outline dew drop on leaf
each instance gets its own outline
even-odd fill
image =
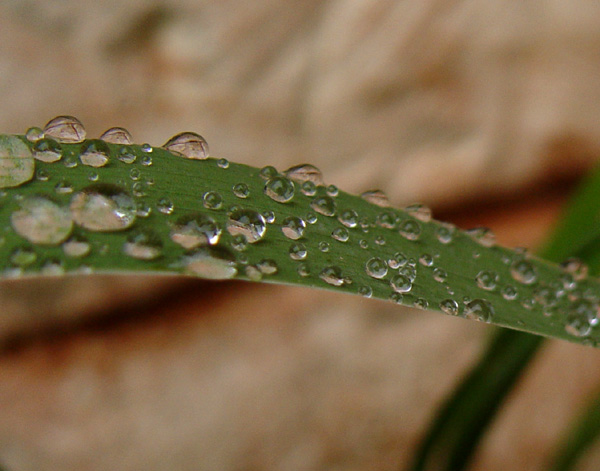
[[[76,224],[88,230],[100,232],[107,232],[123,230],[132,226],[136,218],[136,205],[132,198],[118,186],[110,184],[94,184],[73,195],[70,205],[71,214]]]
[[[3,135],[0,138],[0,188],[16,187],[31,180],[34,174],[35,164],[32,154],[28,146],[20,139],[15,136]]]
[[[275,167],[271,166],[266,166],[260,169],[259,173],[260,177],[266,180],[268,180],[278,175],[278,172]]]
[[[131,150],[130,148],[126,147],[121,147],[118,152],[117,155],[117,159],[124,163],[129,164],[130,164],[134,163],[137,157]]]
[[[192,132],[184,132],[174,136],[165,143],[163,147],[170,152],[179,155],[188,159],[203,160],[207,158],[209,154],[208,142],[201,136]]]
[[[340,212],[338,216],[338,220],[345,226],[349,228],[354,228],[357,226],[359,218],[357,212],[351,209],[347,209]]]
[[[432,214],[431,210],[428,206],[419,203],[415,203],[404,208],[407,213],[411,216],[423,222],[428,222],[432,219]]]
[[[250,191],[248,185],[244,183],[238,183],[233,186],[232,190],[235,196],[239,198],[244,199],[248,197],[250,193]]]
[[[390,279],[390,284],[394,291],[398,293],[407,293],[411,291],[412,287],[412,282],[409,277],[402,274],[396,274]]]
[[[564,271],[566,273],[572,276],[573,280],[578,281],[585,279],[588,275],[588,268],[586,264],[581,260],[577,258],[570,258],[561,263],[561,267]]]
[[[219,247],[202,247],[191,253],[184,256],[183,261],[184,270],[188,274],[197,276],[207,279],[231,279],[235,277],[238,271],[236,265],[235,260],[231,253]]]
[[[534,283],[537,279],[537,274],[534,266],[528,261],[523,259],[519,259],[512,264],[510,269],[511,275],[514,279],[520,283],[525,284],[530,284]]]
[[[264,193],[273,200],[280,203],[288,203],[293,199],[295,191],[293,183],[288,178],[277,176],[267,180],[264,189]]]
[[[313,210],[320,214],[331,217],[335,215],[336,211],[336,206],[335,201],[332,197],[328,196],[323,196],[315,198],[311,201],[310,205]]]
[[[262,274],[267,275],[273,275],[277,273],[278,271],[278,267],[275,261],[270,259],[265,259],[260,261],[257,265],[258,268]]]
[[[388,267],[386,262],[381,258],[377,257],[373,257],[366,262],[365,267],[366,272],[370,277],[378,279],[382,279],[387,275],[388,271]]]
[[[81,258],[86,256],[90,253],[91,249],[91,245],[84,239],[77,237],[73,237],[62,244],[62,249],[66,256],[74,258]]]
[[[369,191],[363,192],[360,196],[366,201],[377,206],[382,207],[390,207],[390,202],[387,196],[383,191],[379,190],[371,190]]]
[[[445,223],[441,223],[436,230],[436,236],[439,242],[443,244],[449,244],[453,240],[455,229],[453,225]]]
[[[22,267],[29,266],[37,260],[37,255],[32,248],[28,247],[19,247],[12,252],[10,256],[10,260],[12,264]]]
[[[499,278],[498,274],[495,272],[487,270],[482,270],[477,274],[476,279],[477,284],[479,288],[490,291],[494,290],[496,288]]]
[[[203,194],[203,206],[208,209],[215,210],[219,210],[222,206],[222,196],[218,192],[210,191]]]
[[[156,206],[160,213],[168,215],[173,213],[174,209],[175,208],[173,203],[169,198],[165,197],[159,199]]]
[[[458,315],[459,310],[459,306],[457,302],[453,299],[448,298],[443,300],[439,303],[439,307],[441,310],[443,312],[450,315],[454,315],[454,316]]]
[[[50,137],[62,143],[78,143],[85,140],[86,134],[85,128],[79,120],[72,116],[57,116],[49,121],[45,126],[43,131],[46,137]]]
[[[19,209],[13,212],[11,216],[11,223],[13,228],[18,234],[34,244],[40,244],[57,245],[67,239],[71,232],[73,225],[71,214],[69,210],[60,206],[56,203],[44,197],[28,197],[21,201]]]
[[[42,129],[38,127],[30,127],[26,132],[25,136],[29,142],[36,142],[44,137],[44,133]]]
[[[63,152],[62,148],[58,142],[53,139],[48,138],[44,138],[37,141],[33,146],[33,157],[37,160],[47,163],[52,163],[60,160],[63,156]]]
[[[491,247],[495,245],[496,238],[495,235],[491,229],[483,227],[479,227],[466,230],[465,233],[482,246],[487,247]]]
[[[331,235],[333,239],[343,243],[347,242],[349,239],[349,233],[347,229],[343,227],[338,227],[333,230]]]
[[[123,252],[127,255],[133,258],[143,260],[153,260],[159,257],[162,252],[162,242],[159,236],[152,231],[145,229],[146,230],[135,231],[128,235],[126,241],[123,246]]]
[[[465,307],[465,312],[464,314],[466,318],[473,319],[483,322],[487,323],[491,322],[494,314],[494,310],[491,304],[486,300],[477,298],[467,303]]]
[[[214,220],[199,213],[187,215],[177,220],[170,233],[170,237],[173,241],[186,249],[192,249],[202,245],[214,245],[218,243],[221,235],[221,230]]]
[[[308,253],[305,245],[301,243],[295,243],[290,246],[289,253],[291,259],[296,261],[305,259]]]
[[[100,137],[101,140],[108,143],[114,144],[131,145],[133,140],[131,135],[127,129],[120,127],[112,127],[104,132]]]
[[[227,223],[227,230],[232,236],[241,235],[245,237],[248,243],[253,243],[257,242],[263,238],[267,229],[264,217],[259,213],[253,210],[247,209],[238,209],[233,211],[229,215],[229,219]]]
[[[327,266],[320,272],[319,277],[325,282],[333,286],[338,287],[343,285],[345,281],[341,270],[338,266]]]
[[[312,165],[308,164],[302,164],[290,168],[284,171],[284,175],[293,180],[301,183],[304,182],[310,182],[317,186],[324,185],[323,177],[321,171],[316,167]]]
[[[405,239],[413,241],[418,240],[421,234],[421,227],[419,223],[415,220],[411,219],[406,219],[399,224],[399,232]]]
[[[284,235],[288,238],[294,240],[300,239],[303,235],[306,228],[306,224],[304,220],[298,217],[294,216],[289,216],[283,220],[282,224],[281,229]]]
[[[105,166],[109,162],[110,154],[110,149],[104,141],[99,139],[93,139],[85,142],[81,147],[80,160],[85,165],[97,168]]]

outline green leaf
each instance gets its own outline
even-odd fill
[[[376,191],[361,198],[319,183],[319,172],[309,165],[280,174],[272,166],[261,169],[206,157],[203,139],[190,133],[175,136],[164,148],[116,143],[115,139],[84,140],[83,128],[62,116],[56,123],[47,125],[45,135],[36,128],[25,136],[0,136],[0,227],[0,272],[5,278],[39,274],[125,272],[182,274],[214,279],[240,279],[316,287],[384,299],[547,336],[596,345],[600,335],[595,327],[600,287],[597,279],[580,278],[556,265],[524,253],[496,246],[487,231],[463,232],[450,225],[431,220],[427,208],[418,205],[402,210],[387,207],[387,200]]]

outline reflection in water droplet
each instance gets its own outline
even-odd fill
[[[420,309],[426,310],[428,308],[429,304],[427,300],[423,298],[416,298],[413,303],[413,307]]]
[[[321,171],[316,167],[312,165],[308,164],[303,164],[296,166],[292,167],[283,172],[285,176],[300,183],[309,181],[315,185],[324,185],[323,178]]]
[[[234,257],[227,251],[219,247],[203,247],[183,257],[183,265],[186,273],[208,279],[233,279],[237,274],[237,269]]]
[[[36,142],[44,137],[44,133],[42,129],[38,127],[32,127],[26,130],[26,137],[29,142]]]
[[[215,221],[210,218],[199,213],[187,215],[179,219],[173,226],[170,237],[173,241],[186,249],[192,249],[202,245],[214,245],[218,243],[221,235],[221,230]]]
[[[392,229],[396,227],[396,216],[393,212],[389,211],[384,211],[377,216],[376,220],[376,224],[383,228]]]
[[[491,304],[487,301],[483,299],[474,299],[467,303],[465,307],[465,312],[464,314],[466,318],[473,319],[483,322],[487,323],[491,322],[494,314],[494,310]]]
[[[435,268],[433,273],[433,277],[436,282],[442,283],[446,281],[448,275],[446,271],[440,268]]]
[[[10,256],[10,260],[12,264],[23,267],[30,265],[37,260],[37,255],[32,248],[28,247],[21,247],[23,248],[18,248],[13,251]]]
[[[170,152],[184,157],[188,159],[202,160],[207,158],[209,154],[208,142],[201,136],[192,132],[184,132],[174,136],[165,143],[163,147]]]
[[[358,293],[362,296],[367,298],[371,298],[373,293],[372,289],[370,286],[366,285],[363,285],[358,287]]]
[[[20,139],[15,136],[5,135],[0,135],[0,188],[16,187],[33,179],[35,166],[34,159],[28,146]]]
[[[459,310],[459,306],[457,302],[455,300],[451,299],[444,299],[439,303],[439,307],[444,313],[455,316],[458,315]]]
[[[320,279],[329,284],[333,286],[337,286],[338,287],[344,285],[344,278],[342,272],[340,268],[336,266],[328,266],[321,271],[319,275]]]
[[[495,245],[496,238],[494,234],[491,229],[483,227],[479,227],[471,229],[465,231],[470,237],[481,245],[485,247],[491,247]]]
[[[511,274],[514,279],[519,282],[523,284],[531,284],[535,282],[537,278],[537,274],[535,268],[529,261],[522,259],[515,261],[511,266]]]
[[[245,199],[249,196],[250,192],[248,185],[244,183],[238,183],[233,186],[232,190],[235,196],[239,198]]]
[[[73,237],[62,244],[63,251],[67,257],[80,258],[87,256],[91,252],[91,248],[90,244],[86,240],[79,238]]]
[[[266,180],[268,180],[278,175],[278,172],[275,167],[271,166],[266,166],[261,169],[259,173],[260,177]]]
[[[419,223],[415,220],[411,219],[408,219],[401,222],[399,226],[399,233],[404,237],[409,240],[413,241],[418,240],[421,234],[421,227]]]
[[[330,184],[332,185],[328,185],[326,189],[326,193],[330,196],[334,197],[338,195],[339,191],[339,190],[336,185]]]
[[[264,211],[262,214],[268,224],[271,224],[275,222],[276,217],[274,212],[270,210],[266,210],[268,211]]]
[[[572,276],[573,280],[578,281],[585,279],[588,275],[588,267],[582,260],[573,257],[568,259],[561,263],[561,268],[568,274]]]
[[[276,176],[270,179],[266,183],[264,189],[264,193],[271,199],[280,203],[285,203],[289,202],[293,199],[295,191],[294,188],[294,184],[288,178]]]
[[[419,261],[420,264],[426,267],[431,267],[433,264],[433,258],[431,254],[425,253],[420,256]]]
[[[34,145],[33,148],[33,157],[38,160],[44,162],[48,163],[52,163],[60,160],[63,156],[63,152],[62,148],[59,143],[52,139],[46,138],[38,140]]]
[[[333,239],[337,240],[337,241],[345,243],[349,240],[349,233],[347,229],[343,227],[338,227],[333,230],[331,235]]]
[[[234,236],[239,234],[244,236],[249,244],[257,242],[263,238],[266,232],[266,222],[263,216],[259,213],[253,210],[247,209],[238,209],[229,213],[229,219],[227,223],[227,229],[230,234]]]
[[[289,239],[296,240],[302,237],[306,228],[306,224],[304,220],[298,217],[294,216],[289,216],[283,220],[281,229],[284,235]]]
[[[445,223],[440,223],[436,230],[436,236],[439,241],[443,244],[448,244],[453,240],[455,229],[453,225]]]
[[[365,267],[366,273],[370,276],[377,279],[382,279],[387,275],[388,271],[388,267],[385,261],[378,257],[373,257],[366,262]]]
[[[222,207],[222,197],[218,192],[210,191],[203,195],[203,206],[208,209],[217,210]]]
[[[265,259],[260,261],[257,265],[257,266],[262,274],[267,275],[272,275],[277,273],[278,271],[278,267],[275,261],[274,261],[270,259]]]
[[[297,273],[302,277],[308,277],[310,274],[310,269],[306,263],[300,263],[297,268]]]
[[[393,269],[397,269],[405,265],[408,261],[408,259],[404,253],[400,252],[396,252],[392,258],[388,260],[389,267]]]
[[[92,231],[105,232],[122,230],[128,228],[136,221],[136,205],[132,198],[119,187],[115,185],[103,184],[94,184],[75,194],[71,199],[70,208],[73,219],[78,225]]]
[[[168,215],[173,213],[174,209],[174,205],[172,201],[168,198],[164,197],[159,199],[156,206],[159,212],[163,214],[167,214]]]
[[[330,248],[330,244],[329,243],[325,241],[321,241],[320,243],[319,241],[318,247],[320,251],[325,253],[329,252]]]
[[[301,191],[304,195],[309,196],[313,196],[316,194],[317,188],[315,184],[310,181],[306,181],[301,183]]]
[[[349,228],[355,228],[358,223],[359,217],[356,211],[349,209],[340,212],[338,219],[343,225]]]
[[[370,203],[380,207],[389,207],[390,203],[388,197],[383,191],[379,190],[371,190],[365,192],[361,194],[361,198],[362,198]]]
[[[100,137],[100,139],[107,143],[128,145],[132,144],[132,137],[130,133],[125,128],[119,127],[113,127],[104,132]]]
[[[136,156],[129,147],[123,147],[118,150],[117,158],[124,163],[129,164],[130,164],[134,163],[137,157]]]
[[[72,116],[57,116],[48,122],[44,128],[44,134],[46,137],[50,137],[62,143],[78,143],[83,141],[87,135],[84,127],[78,119]]]
[[[289,253],[291,259],[296,261],[305,259],[307,255],[307,250],[305,245],[301,243],[295,243],[290,246]]]
[[[423,204],[417,203],[408,206],[404,208],[407,213],[411,216],[423,222],[429,222],[432,217],[431,209],[427,206]]]
[[[397,274],[392,277],[390,281],[390,285],[396,292],[401,293],[407,293],[411,291],[412,287],[412,282],[410,278],[402,274]]]
[[[501,292],[504,299],[509,300],[515,300],[518,294],[517,291],[514,287],[510,285],[507,285],[502,288]]]
[[[217,166],[220,168],[225,169],[229,168],[230,163],[229,162],[227,159],[223,158],[219,158],[217,161]]]
[[[162,242],[159,236],[155,233],[147,229],[134,232],[129,234],[123,246],[123,252],[130,257],[142,260],[153,260],[160,256],[162,252]]]
[[[491,291],[495,289],[499,280],[499,275],[495,272],[486,270],[482,270],[477,274],[476,278],[477,286],[485,290]]]
[[[86,141],[81,147],[80,161],[85,165],[97,168],[105,166],[109,161],[110,153],[110,149],[104,141],[97,139]]]
[[[28,197],[20,202],[20,206],[18,210],[14,211],[11,216],[11,223],[15,231],[21,236],[35,244],[45,244],[54,245],[59,244],[68,238],[73,226],[73,222],[69,210],[61,207],[57,204],[46,198],[42,197]]]
[[[314,198],[310,204],[312,209],[321,214],[327,216],[334,216],[336,211],[336,206],[335,201],[332,197],[326,196],[322,196],[320,197]]]

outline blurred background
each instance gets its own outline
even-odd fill
[[[503,2],[443,0],[402,1],[382,0],[134,1],[2,0],[0,10],[0,132],[21,133],[60,114],[77,115],[93,138],[114,125],[128,128],[137,141],[160,145],[179,131],[197,131],[209,141],[212,155],[257,166],[274,165],[280,170],[306,161],[320,167],[328,181],[351,193],[381,187],[396,206],[420,201],[431,206],[436,216],[464,227],[490,226],[504,245],[537,247],[551,228],[572,188],[600,156],[600,3],[588,0],[538,0]],[[0,290],[0,460],[10,471],[43,470],[396,470],[406,463],[437,407],[474,362],[491,330],[477,323],[343,295],[285,287],[154,278],[92,277],[49,281],[3,282]],[[573,414],[600,383],[600,354],[594,349],[549,341],[506,404],[476,456],[473,470],[543,469],[544,460]],[[600,448],[586,457],[581,469],[599,469]]]

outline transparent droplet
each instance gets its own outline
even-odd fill
[[[136,205],[132,198],[118,186],[110,184],[94,184],[73,195],[70,205],[71,214],[75,223],[84,228],[92,231],[103,232],[116,231],[126,229],[132,226],[136,218]]]
[[[502,288],[501,293],[505,300],[513,300],[517,298],[518,293],[516,289],[512,286],[511,285],[507,285]]]
[[[14,230],[21,236],[35,244],[42,244],[55,245],[59,244],[67,239],[72,230],[73,222],[69,210],[44,197],[28,197],[20,202],[19,209],[13,212],[11,216],[11,223]]]
[[[494,310],[492,306],[487,300],[479,299],[474,299],[466,304],[464,314],[466,318],[473,319],[483,322],[487,323],[491,322],[494,314]]]
[[[371,277],[378,279],[382,279],[387,275],[388,271],[388,267],[386,262],[381,258],[377,257],[373,257],[366,262],[365,267],[366,273]]]
[[[318,220],[317,215],[311,212],[308,212],[306,216],[306,222],[310,224],[315,224],[317,221]]]
[[[568,316],[566,320],[565,328],[566,332],[573,336],[580,337],[584,337],[588,336],[591,332],[591,325],[583,319],[579,317],[575,316]]]
[[[410,278],[402,274],[396,274],[391,278],[390,283],[391,287],[393,288],[395,292],[400,293],[407,293],[411,291],[412,287],[412,282]]]
[[[316,194],[317,188],[315,184],[310,181],[306,181],[301,183],[301,191],[304,195],[309,196],[313,196]]]
[[[337,286],[338,287],[344,285],[344,278],[342,274],[341,268],[337,266],[327,266],[320,272],[319,277],[325,282],[333,286]]]
[[[203,206],[208,209],[217,210],[221,208],[223,200],[221,196],[218,192],[210,191],[203,194]]]
[[[275,167],[271,166],[264,166],[259,172],[260,177],[266,180],[268,180],[278,175],[278,172]]]
[[[380,207],[389,207],[390,203],[388,197],[383,191],[379,190],[371,190],[365,192],[361,194],[361,198],[362,198],[370,203]]]
[[[495,245],[496,238],[495,235],[491,229],[483,227],[479,227],[471,229],[465,231],[471,238],[481,245],[485,247],[491,247]]]
[[[413,303],[413,307],[420,309],[426,310],[428,308],[429,304],[427,300],[423,298],[416,298]]]
[[[131,145],[133,140],[131,134],[125,128],[119,127],[113,127],[104,132],[100,137],[101,140],[108,143],[114,144]]]
[[[362,239],[360,240],[359,241],[359,247],[362,249],[367,249],[369,248],[369,244],[367,240],[366,239]]]
[[[411,216],[423,222],[429,222],[432,217],[432,213],[430,208],[423,204],[417,203],[408,206],[404,208],[407,213]]]
[[[408,259],[404,253],[400,252],[396,252],[393,257],[388,260],[389,267],[393,269],[397,269],[405,265],[408,261]]]
[[[340,242],[347,242],[349,239],[349,233],[347,229],[343,227],[338,227],[333,230],[331,235],[333,239],[334,239]]]
[[[238,183],[233,186],[232,190],[235,196],[239,198],[245,199],[249,196],[250,192],[248,185],[244,183]]]
[[[319,241],[318,247],[320,251],[325,253],[329,252],[330,248],[330,244],[329,243],[325,241],[321,241],[320,243]]]
[[[355,228],[358,223],[359,217],[356,211],[349,209],[340,212],[338,216],[338,220],[346,227],[351,228]]]
[[[280,203],[285,203],[289,202],[293,199],[295,190],[294,189],[294,184],[288,178],[276,176],[270,179],[266,183],[264,189],[264,193],[271,199]]]
[[[48,276],[55,276],[64,275],[65,271],[64,265],[62,261],[58,259],[52,258],[44,261],[41,267],[41,274]]]
[[[141,177],[141,171],[137,168],[132,168],[129,173],[131,180],[136,181],[138,181]]]
[[[208,142],[201,136],[192,132],[184,132],[174,136],[165,143],[163,147],[170,152],[179,155],[188,159],[202,160],[207,158],[209,154]]]
[[[134,163],[137,157],[132,151],[130,148],[126,147],[121,147],[123,148],[120,148],[117,154],[117,158],[122,162],[127,164],[131,164]]]
[[[238,235],[233,236],[231,245],[233,249],[239,252],[246,250],[248,246],[248,242],[245,236],[241,234],[236,234]]]
[[[588,268],[586,264],[581,260],[577,258],[570,258],[561,263],[561,268],[568,274],[572,276],[573,280],[578,281],[585,279],[588,275]]]
[[[148,143],[143,143],[140,147],[141,151],[144,153],[148,154],[153,152],[153,147]]]
[[[49,173],[42,169],[40,169],[36,171],[36,179],[39,181],[48,181],[49,179]]]
[[[519,282],[523,284],[531,284],[535,282],[537,278],[537,274],[534,266],[527,260],[522,259],[514,262],[511,266],[511,274],[514,279]]]
[[[244,271],[247,277],[252,281],[257,282],[261,280],[263,276],[263,275],[257,266],[249,265],[245,267]]]
[[[87,135],[84,127],[78,119],[72,116],[57,116],[47,123],[44,128],[44,134],[46,137],[50,137],[62,143],[78,143],[83,141]]]
[[[181,218],[174,224],[170,233],[170,238],[176,243],[188,250],[195,248],[202,245],[214,245],[218,243],[221,235],[221,230],[216,222],[212,219],[199,213],[186,215]]]
[[[203,247],[183,257],[183,265],[186,273],[208,279],[233,279],[238,273],[234,257],[231,253],[220,247],[214,247]]]
[[[16,187],[33,179],[35,165],[33,156],[28,146],[20,139],[15,136],[7,135],[0,135],[0,188]]]
[[[229,168],[230,163],[229,162],[227,159],[223,158],[219,158],[218,160],[217,158],[217,166],[220,168],[225,169]]]
[[[375,244],[382,246],[386,244],[386,239],[382,236],[376,236],[375,240]]]
[[[33,149],[33,157],[38,160],[44,162],[48,163],[52,163],[60,160],[63,156],[63,152],[62,148],[58,142],[52,139],[44,138],[39,140],[34,144]]]
[[[257,266],[262,274],[267,275],[272,275],[277,273],[278,271],[278,267],[275,261],[271,259],[265,259],[260,261],[257,265]]]
[[[440,223],[441,225],[437,227],[436,232],[436,236],[439,241],[443,244],[449,244],[453,240],[455,229],[454,225],[448,224]]]
[[[91,246],[85,239],[73,237],[62,244],[62,249],[66,256],[74,258],[81,258],[87,256],[91,250]]]
[[[310,269],[306,263],[300,263],[297,268],[297,272],[299,276],[304,277],[310,276]]]
[[[172,214],[175,208],[174,203],[168,198],[164,197],[159,199],[156,206],[159,212],[163,214]]]
[[[339,190],[336,185],[330,184],[332,185],[328,185],[326,189],[326,193],[330,196],[334,197],[338,195],[339,191]]]
[[[68,181],[63,179],[56,184],[54,188],[56,193],[59,194],[69,194],[73,192],[73,188],[72,184]]]
[[[444,270],[440,268],[435,268],[433,273],[433,277],[435,281],[441,283],[445,282],[448,276],[447,272]]]
[[[585,299],[580,299],[573,302],[569,307],[567,312],[565,328],[566,331],[573,336],[582,337],[589,335],[593,326],[598,324],[598,304]]]
[[[403,295],[397,292],[392,292],[394,293],[391,293],[388,299],[396,304],[402,304],[403,300]]]
[[[303,164],[296,166],[292,167],[283,172],[285,176],[295,181],[300,182],[304,182],[308,181],[318,186],[320,185],[324,185],[323,178],[321,171],[316,167],[312,165],[308,164]]]
[[[80,161],[85,165],[98,168],[104,166],[109,162],[110,154],[110,149],[106,143],[99,139],[87,140],[81,147]]]
[[[63,165],[67,168],[75,168],[78,166],[78,162],[80,162],[72,155],[68,155],[67,157],[63,159]]]
[[[362,296],[367,298],[371,298],[373,293],[373,291],[371,287],[367,285],[363,285],[358,288],[358,293]]]
[[[87,177],[89,181],[95,182],[99,180],[99,174],[96,172],[94,171],[90,171],[92,172],[89,172]]]
[[[247,239],[248,243],[253,243],[257,242],[263,238],[266,232],[266,222],[263,216],[259,213],[253,210],[247,209],[239,209],[230,213],[227,225],[227,229],[230,234],[234,236],[239,234],[244,236]]]
[[[153,163],[152,155],[148,154],[144,154],[146,155],[142,155],[140,163],[144,166],[151,166]]]
[[[439,307],[441,311],[447,314],[455,316],[458,315],[459,311],[459,306],[457,302],[453,299],[444,299],[439,303]]]
[[[12,264],[22,267],[28,266],[34,263],[37,259],[37,255],[32,248],[28,247],[21,247],[23,248],[18,248],[13,251],[10,256],[10,260]]]
[[[289,253],[291,259],[296,261],[305,259],[308,253],[305,245],[301,243],[295,243],[290,246]]]
[[[408,264],[399,268],[398,271],[399,274],[405,276],[411,280],[412,281],[416,280],[417,272],[415,266],[409,265]]]
[[[44,133],[42,129],[38,127],[30,127],[26,132],[26,137],[29,142],[36,142],[44,137]]]
[[[147,229],[142,231],[135,231],[128,235],[126,241],[123,246],[123,252],[130,257],[142,260],[153,260],[159,257],[162,253],[162,242],[159,236],[155,233]]]
[[[149,216],[151,214],[152,210],[152,209],[149,204],[143,201],[138,201],[136,204],[136,208],[137,208],[136,212],[137,216],[142,217],[144,218]]]
[[[263,211],[263,213],[262,214],[268,224],[271,224],[275,222],[276,217],[274,212],[270,210],[266,210],[268,211]]]
[[[430,267],[433,265],[434,261],[432,255],[428,254],[429,253],[425,253],[420,256],[419,260],[420,264],[426,267]]]
[[[320,214],[331,217],[335,215],[336,211],[336,206],[335,201],[332,197],[326,196],[322,196],[316,198],[312,200],[311,204],[311,208]]]
[[[496,288],[499,278],[498,274],[496,272],[487,270],[482,270],[477,274],[476,279],[477,284],[479,288],[490,291],[494,290]]]
[[[396,227],[396,216],[393,212],[389,211],[384,211],[378,215],[376,220],[376,224],[383,228],[392,229]]]
[[[549,286],[537,286],[534,292],[534,298],[536,302],[545,307],[551,307],[555,306],[558,302],[562,292],[555,289]]]
[[[399,233],[404,237],[409,240],[413,241],[418,240],[421,234],[421,227],[419,223],[415,220],[411,219],[403,220],[399,225]]]
[[[284,235],[289,239],[296,240],[302,237],[306,228],[306,224],[304,220],[298,217],[294,216],[289,216],[283,220],[281,229]]]

